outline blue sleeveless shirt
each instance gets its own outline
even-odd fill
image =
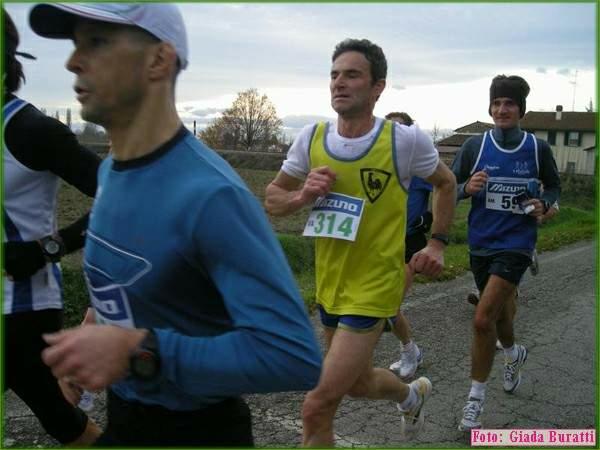
[[[472,197],[472,206],[469,216],[468,242],[471,248],[481,248],[499,250],[534,250],[537,238],[537,224],[535,218],[525,214],[518,203],[518,194],[525,193],[530,198],[539,198],[539,163],[537,142],[533,134],[523,132],[523,139],[517,147],[509,150],[501,147],[494,139],[491,130],[484,134],[481,147],[475,164],[470,174],[483,170],[487,172],[489,178],[485,188]]]

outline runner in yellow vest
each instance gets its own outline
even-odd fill
[[[400,433],[411,434],[419,430],[423,423],[423,404],[431,392],[431,382],[423,377],[407,385],[387,369],[372,368],[372,355],[386,319],[396,315],[404,287],[404,243],[407,191],[412,176],[422,177],[434,186],[432,231],[434,236],[423,250],[415,254],[409,263],[414,270],[430,276],[439,275],[443,267],[443,254],[455,204],[455,177],[440,160],[430,138],[416,127],[405,127],[373,116],[374,105],[386,86],[387,62],[381,48],[367,40],[348,39],[338,44],[333,54],[330,86],[332,107],[338,114],[337,123],[322,123],[304,128],[292,146],[280,172],[266,190],[266,208],[272,215],[287,215],[306,206],[313,206],[303,234],[316,237],[316,255],[317,299],[327,350],[318,387],[306,395],[303,407],[303,445],[319,447],[334,445],[333,420],[338,406],[344,396],[392,400],[398,403]]]

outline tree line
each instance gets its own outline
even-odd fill
[[[286,151],[290,144],[282,130],[283,122],[277,115],[275,107],[266,95],[260,95],[257,89],[249,89],[239,93],[231,106],[199,133],[198,137],[210,147],[216,149],[281,152]],[[108,143],[108,138],[105,131],[99,126],[86,122],[82,130],[77,133],[78,139],[83,143]],[[66,125],[71,129],[71,111],[69,107],[66,111]],[[54,116],[57,120],[61,120],[58,109]],[[47,114],[46,109],[42,108],[42,113]]]

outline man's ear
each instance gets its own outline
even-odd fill
[[[375,95],[375,101],[378,101],[382,93],[386,86],[386,80],[384,79],[379,79],[373,86],[373,87]]]
[[[157,80],[165,78],[172,78],[172,74],[176,71],[177,63],[177,55],[175,49],[171,44],[164,42],[160,42],[153,47],[152,58],[150,66],[150,80]]]

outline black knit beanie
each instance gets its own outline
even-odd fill
[[[512,76],[498,75],[492,81],[490,88],[490,105],[488,109],[488,112],[491,117],[491,104],[495,98],[505,97],[513,99],[516,102],[520,109],[520,119],[524,116],[526,109],[526,98],[530,92],[530,88],[527,82],[522,77],[513,75]]]

